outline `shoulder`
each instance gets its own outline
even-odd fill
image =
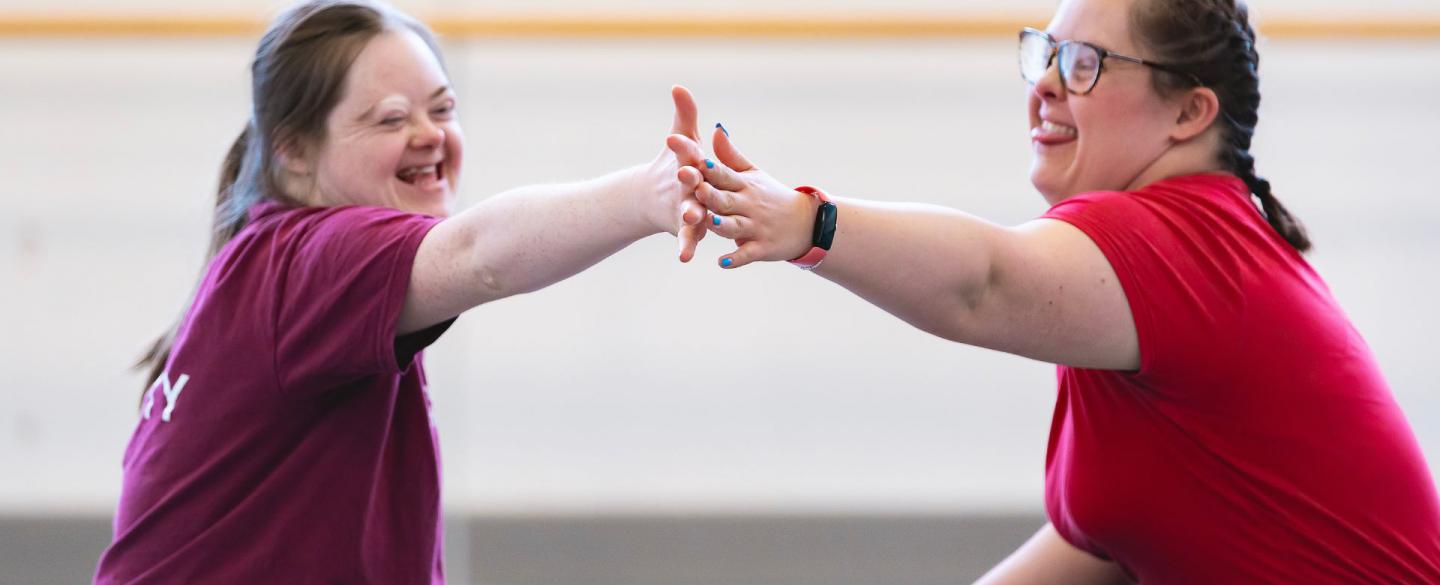
[[[425,235],[442,219],[383,207],[355,206],[320,207],[290,206],[267,201],[252,207],[248,224],[216,254],[208,270],[219,281],[274,280],[276,284],[293,280],[297,270],[324,280],[365,267],[391,267],[412,257]]]
[[[1043,217],[1070,223],[1087,234],[1111,255],[1121,248],[1131,248],[1135,252],[1161,252],[1172,259],[1175,254],[1229,258],[1266,240],[1269,235],[1268,226],[1249,196],[1248,189],[1242,181],[1230,175],[1201,174],[1169,178],[1132,191],[1095,192],[1077,195],[1053,206]]]
[[[263,208],[257,206],[259,213],[252,212],[252,223],[259,231],[268,229],[286,232],[322,230],[336,232],[347,232],[405,222],[432,223],[440,219],[387,207],[352,205],[323,207],[313,206],[282,206],[266,202]]]
[[[1131,191],[1101,191],[1084,193],[1071,197],[1052,206],[1046,215],[1059,219],[1082,218],[1089,216],[1126,215],[1156,215],[1191,214],[1206,210],[1212,213],[1255,215],[1254,207],[1248,203],[1248,189],[1240,179],[1229,175],[1215,174],[1197,174],[1168,178]]]
[[[256,206],[252,211],[252,221],[236,239],[268,240],[282,248],[298,251],[311,247],[354,246],[372,242],[379,244],[414,238],[440,222],[441,218],[385,207],[352,205],[328,207],[288,206],[267,202]]]

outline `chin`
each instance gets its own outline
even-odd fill
[[[448,199],[440,201],[412,202],[404,206],[404,210],[409,212],[439,217],[447,217],[452,214],[453,203],[453,199]]]
[[[449,188],[425,192],[410,190],[393,192],[388,199],[387,206],[404,212],[428,215],[439,217],[448,217],[451,213],[457,198]]]
[[[1068,197],[1059,184],[1060,182],[1051,177],[1046,176],[1040,169],[1032,168],[1030,178],[1032,185],[1050,205],[1054,205]]]

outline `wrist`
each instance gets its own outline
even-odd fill
[[[812,247],[812,235],[815,217],[821,202],[815,197],[797,190],[791,190],[795,197],[794,210],[791,215],[790,227],[787,231],[793,239],[785,246],[786,253],[783,259],[791,261],[805,255]]]
[[[626,225],[642,237],[671,230],[673,222],[666,215],[663,203],[657,195],[660,191],[661,183],[652,179],[650,171],[652,165],[640,164],[614,172],[601,179],[606,184],[601,188],[614,196],[612,209],[629,211],[624,216],[615,218],[616,222]]]
[[[830,196],[822,190],[811,186],[802,186],[794,188],[798,192],[804,194],[810,214],[809,229],[804,231],[807,236],[804,248],[798,255],[792,256],[791,263],[806,270],[815,268],[825,259],[832,244],[836,228],[837,210]]]

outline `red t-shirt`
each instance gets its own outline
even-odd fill
[[[1197,175],[1164,180],[1136,191],[1087,193],[1056,204],[1044,217],[1065,221],[1084,231],[1109,259],[1126,294],[1138,334],[1141,369],[1127,372],[1058,367],[1059,391],[1047,456],[1046,506],[1054,527],[1072,545],[1118,563],[1131,577],[1146,585],[1237,583],[1440,583],[1440,500],[1416,440],[1368,348],[1317,274],[1261,217],[1243,181],[1225,175]]]
[[[419,351],[443,333],[449,322],[397,340],[396,331],[418,244],[439,219],[375,207],[294,208],[264,202],[251,209],[251,222],[212,261],[176,337],[165,372],[144,396],[139,423],[123,458],[123,491],[114,522],[114,541],[98,561],[96,584],[203,583],[208,584],[314,583],[441,584],[440,464]]]

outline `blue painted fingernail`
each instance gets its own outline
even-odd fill
[[[722,220],[720,216],[717,215],[712,218],[713,225],[717,226],[721,225]]]
[[[711,160],[709,159],[705,159],[705,164],[707,168],[712,168],[712,170],[715,166],[715,163]]]
[[[722,123],[717,122],[716,127],[717,128],[721,130],[727,137],[730,136],[728,130],[724,127]]]
[[[733,264],[733,260],[730,258],[726,258],[721,261],[721,266],[724,267],[728,268],[729,267]]]

